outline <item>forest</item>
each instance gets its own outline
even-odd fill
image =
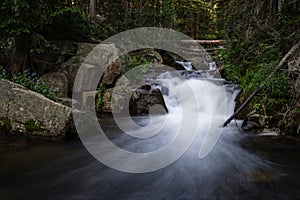
[[[222,74],[227,80],[231,80],[240,85],[242,91],[237,101],[239,105],[249,96],[278,64],[283,57],[299,40],[300,28],[299,10],[300,6],[298,0],[265,0],[261,1],[255,0],[247,1],[227,0],[223,1],[219,0],[157,0],[153,1],[141,0],[108,1],[102,0],[92,0],[88,1],[72,0],[61,1],[57,0],[46,1],[16,0],[3,0],[1,4],[0,31],[0,63],[4,73],[2,77],[8,76],[12,77],[28,69],[40,75],[56,70],[54,60],[48,61],[42,58],[50,54],[58,54],[61,50],[57,41],[65,41],[97,43],[115,34],[131,29],[142,27],[160,27],[172,29],[186,34],[194,39],[223,39],[229,42],[225,50],[220,50],[214,58],[222,65],[221,70]],[[287,62],[277,71],[264,86],[262,91],[254,99],[242,114],[243,119],[247,113],[254,112],[269,117],[270,127],[275,127],[291,134],[299,134],[299,65],[298,53],[295,53],[287,59],[295,61],[296,65],[288,66]],[[44,65],[43,62],[51,62]]]
[[[299,199],[300,175],[299,171],[300,131],[300,0],[85,0],[0,0],[0,197],[5,200],[26,199],[68,199],[127,200],[224,199]],[[179,43],[192,44],[183,50],[189,52],[190,60],[180,54],[146,45],[138,50],[128,51],[126,55],[117,55],[124,50],[109,39],[127,32],[130,40],[123,39],[124,44],[129,44],[138,38],[142,41],[157,40],[162,36],[148,33],[156,28],[167,33],[179,33],[187,37]],[[170,38],[167,42],[171,50],[178,47]],[[137,30],[148,30],[146,39]]]

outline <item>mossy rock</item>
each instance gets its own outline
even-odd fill
[[[41,125],[42,124],[32,119],[31,119],[27,121],[26,121],[24,125],[26,130],[26,131],[31,132],[38,131],[42,130]]]
[[[0,121],[0,133],[8,134],[11,130],[12,129],[11,120],[7,118],[2,118]]]

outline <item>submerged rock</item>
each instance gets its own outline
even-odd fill
[[[2,125],[9,128],[6,132],[6,134],[16,134],[45,139],[58,140],[62,140],[75,135],[75,129],[73,129],[72,114],[72,109],[48,99],[42,95],[29,90],[19,85],[6,80],[0,80],[0,120]]]
[[[129,110],[130,114],[134,116],[141,115],[148,115],[149,113],[156,114],[164,114],[169,111],[168,110],[165,103],[162,95],[159,89],[153,89],[145,90],[148,88],[144,87],[143,88],[145,89],[139,89],[133,92],[129,104]]]

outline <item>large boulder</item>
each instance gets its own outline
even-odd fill
[[[72,109],[55,102],[37,93],[31,91],[19,85],[6,80],[0,80],[0,128],[0,132],[10,134],[16,133],[22,135],[24,135],[36,138],[42,138],[54,140],[62,140],[75,135],[75,133],[72,121]]]
[[[119,115],[127,115],[128,113],[133,116],[153,114],[164,114],[168,112],[167,108],[160,90],[158,89],[152,89],[150,85],[144,85],[137,89],[129,89],[124,86],[118,86],[105,90],[103,97],[103,101],[102,112],[109,113],[113,113]]]
[[[69,59],[65,62],[61,64],[60,68],[58,70],[59,73],[64,73],[66,76],[68,80],[68,87],[69,93],[72,91],[75,78],[76,78],[76,75],[84,59],[96,46],[96,44],[84,43],[77,43],[77,52]]]
[[[74,82],[79,69],[83,63],[87,66],[88,64],[92,69],[93,65],[95,70],[99,71],[98,67],[103,65],[103,61],[112,63],[105,70],[102,77],[101,82],[107,85],[113,85],[119,77],[121,73],[122,69],[122,63],[120,59],[113,61],[113,58],[117,57],[115,45],[111,44],[102,44],[98,46],[96,44],[82,43],[77,43],[78,49],[77,53],[74,56],[64,63],[63,63],[58,71],[65,74],[68,80],[69,86],[69,91],[70,93],[73,89]],[[90,72],[92,73],[86,76],[91,76],[97,74],[97,73]],[[94,78],[91,79],[94,81]],[[98,77],[95,78],[98,79]],[[90,77],[85,77],[88,78]]]
[[[151,89],[151,87],[148,88],[147,86],[142,86],[142,87],[133,92],[133,93],[130,99],[129,106],[129,111],[132,116],[144,115],[153,114],[164,114],[168,112],[167,108],[160,90],[158,89]]]

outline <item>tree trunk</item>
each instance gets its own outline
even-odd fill
[[[126,31],[128,29],[128,25],[129,13],[129,5],[128,0],[125,0],[124,2],[125,6],[124,4],[125,8],[125,25]]]
[[[282,9],[282,0],[278,0],[278,12],[280,13]]]
[[[159,20],[159,27],[162,27],[162,20],[163,6],[163,1],[161,0],[159,0],[159,17],[160,15]]]
[[[190,37],[194,39],[195,39],[195,35],[194,32],[195,34],[194,27],[194,23],[192,22],[194,22],[193,18],[193,14],[190,10],[190,30],[191,34]]]
[[[172,1],[172,8],[173,22],[171,26],[174,30],[177,24],[176,25],[177,18],[176,20],[177,15],[176,10],[176,6],[174,1]]]
[[[89,15],[90,19],[94,20],[96,16],[96,0],[90,0],[89,7]]]
[[[200,14],[198,11],[196,19],[196,23],[195,38],[193,39],[199,39],[199,34],[200,30],[199,26],[200,28]]]
[[[28,62],[29,53],[30,47],[30,35],[28,34],[23,34],[25,33],[18,35],[13,38],[14,42],[13,51],[10,59],[9,68],[9,72],[12,74],[17,74],[20,72],[21,72],[26,69]],[[16,17],[21,16],[22,14],[18,8],[15,8],[14,12]],[[14,4],[17,4],[17,0],[14,0]]]
[[[21,34],[23,35],[16,36],[14,39],[14,47],[13,52],[11,57],[9,66],[9,70],[11,74],[17,74],[23,71],[30,66],[28,66],[28,62],[30,45],[30,35],[26,34]]]
[[[142,23],[143,21],[143,8],[144,2],[145,1],[141,0],[139,2],[139,14],[138,25],[141,26],[144,24]]]

